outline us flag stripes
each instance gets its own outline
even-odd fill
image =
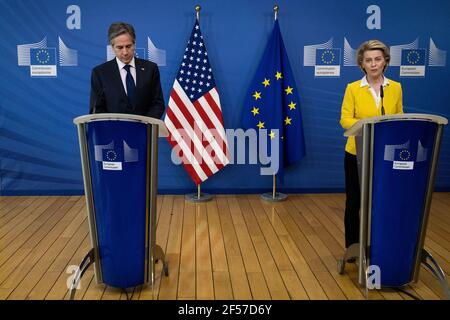
[[[219,95],[214,78],[198,21],[196,20],[177,75],[172,88],[167,112],[164,121],[169,132],[168,141],[181,159],[186,170],[197,185],[204,181],[229,163],[229,152],[225,132]]]

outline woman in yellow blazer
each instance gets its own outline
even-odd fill
[[[402,98],[402,89],[400,83],[388,79],[384,76],[384,72],[390,61],[390,55],[388,47],[378,40],[370,40],[363,43],[359,48],[357,52],[357,61],[359,66],[365,74],[362,79],[348,84],[344,96],[342,106],[340,124],[344,129],[348,129],[360,119],[382,115],[403,113]],[[346,203],[345,216],[344,220],[345,226],[345,244],[346,248],[355,243],[359,243],[359,224],[360,190],[356,154],[355,137],[349,137],[346,144],[345,151],[344,167],[345,171]],[[380,96],[384,93],[384,98]]]

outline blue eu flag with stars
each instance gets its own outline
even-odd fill
[[[56,65],[56,52],[55,48],[31,48],[30,51],[30,64],[33,65]]]
[[[425,59],[426,53],[425,49],[404,49],[402,50],[401,61],[401,65],[404,66],[415,66],[413,65],[420,66],[424,66],[425,64]]]
[[[273,30],[261,60],[246,97],[243,118],[243,125],[245,129],[267,130],[267,145],[270,146],[271,139],[279,139],[279,169],[276,177],[282,183],[284,179],[284,167],[297,163],[305,154],[305,147],[299,96],[280,30],[278,20],[274,24]],[[268,153],[273,159],[270,149]],[[259,133],[259,139],[264,138]]]
[[[340,50],[338,49],[316,49],[316,65],[323,66],[331,65],[330,66],[341,64],[340,63]]]

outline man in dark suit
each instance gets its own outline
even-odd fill
[[[135,57],[135,34],[133,26],[129,24],[121,22],[111,24],[108,33],[109,40],[117,58],[95,67],[92,72],[91,79],[90,113],[123,113],[147,116],[160,119],[164,112],[165,106],[160,81],[160,76],[158,68],[156,64],[152,62],[140,59]]]

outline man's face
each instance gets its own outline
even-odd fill
[[[134,56],[135,52],[135,45],[134,45],[132,37],[128,34],[123,34],[114,38],[112,46],[113,49],[117,58],[124,63],[127,64],[131,61]]]

